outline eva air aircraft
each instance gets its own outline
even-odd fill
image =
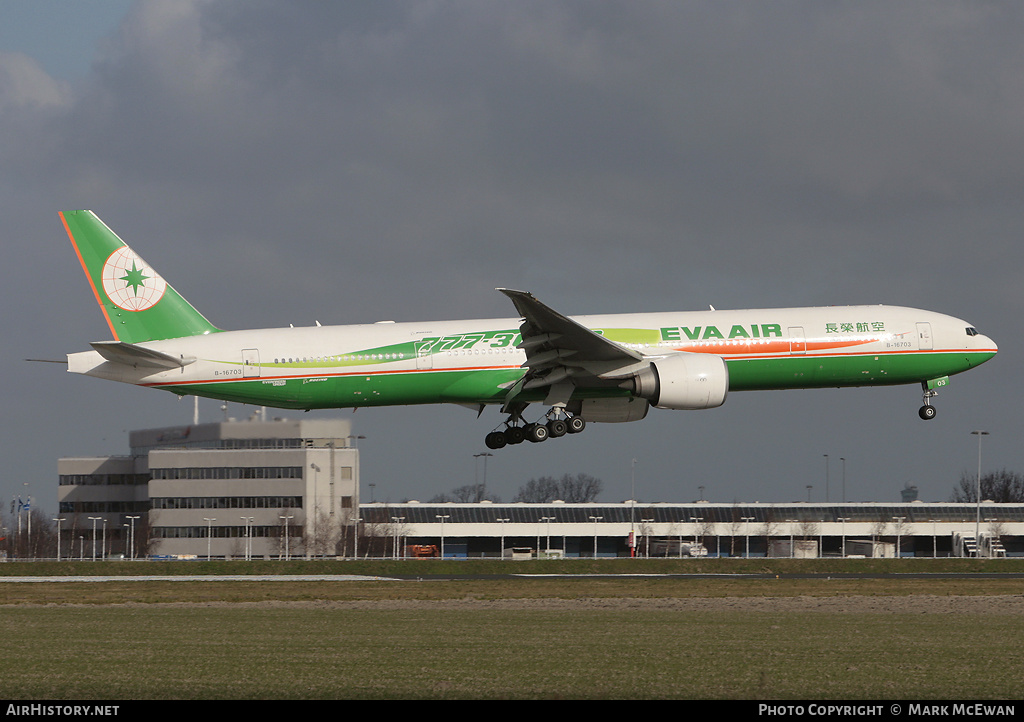
[[[227,331],[214,327],[91,211],[64,211],[60,215],[114,339],[92,343],[92,351],[69,354],[67,371],[190,395],[271,407],[310,409],[449,403],[482,409],[498,404],[505,419],[484,440],[489,449],[581,432],[588,422],[622,422],[643,419],[651,406],[664,409],[705,409],[722,406],[729,391],[919,384],[923,391],[922,419],[936,415],[931,401],[950,376],[973,368],[996,355],[997,345],[964,320],[928,311],[884,305],[601,315],[566,317],[522,290],[498,289],[513,302],[519,318],[398,323]],[[524,415],[531,403],[544,409],[532,423]]]

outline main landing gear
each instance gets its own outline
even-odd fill
[[[567,434],[574,434],[582,432],[586,426],[586,422],[582,416],[575,416],[564,415],[560,409],[554,408],[545,415],[546,421],[542,420],[534,423],[526,423],[520,424],[523,420],[519,412],[511,414],[505,422],[505,429],[492,431],[485,438],[485,445],[490,449],[499,449],[511,444],[517,444],[527,441],[538,443],[545,441],[549,438],[558,438]]]
[[[923,396],[923,401],[924,405],[919,409],[919,415],[922,420],[932,420],[936,415],[937,411],[935,407],[931,405],[931,399],[938,395],[937,391],[928,387],[928,382],[922,382]]]

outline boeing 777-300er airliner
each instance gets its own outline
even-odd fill
[[[504,420],[485,437],[486,446],[495,449],[527,440],[536,442],[582,431],[588,422],[622,422],[643,419],[651,406],[666,409],[709,409],[723,404],[729,391],[919,384],[923,391],[922,419],[936,415],[931,400],[953,375],[973,368],[996,355],[997,345],[964,320],[933,312],[885,305],[565,316],[523,291],[498,289],[514,303],[519,319],[414,322],[224,331],[213,326],[90,210],[59,213],[114,339],[92,343],[92,351],[67,354],[68,371],[167,391],[256,405],[306,410],[437,403],[461,404],[482,411],[486,405],[500,405]],[[528,404],[540,404],[547,410],[536,422],[525,421]]]

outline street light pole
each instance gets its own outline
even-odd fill
[[[289,527],[289,521],[295,517],[291,515],[279,516],[283,523],[283,529],[285,544],[285,560],[290,560],[289,543],[290,530]]]
[[[850,520],[850,517],[839,517],[838,519],[842,524],[842,542],[841,557],[845,559],[845,550],[846,532],[845,530],[846,522]]]
[[[691,552],[691,556],[694,556],[696,553],[698,542],[698,535],[700,530],[698,524],[703,521],[703,517],[691,517],[691,521],[694,525],[694,546]]]
[[[211,556],[211,547],[212,525],[212,521],[216,521],[216,518],[203,518],[207,523],[208,530],[207,531],[207,538],[208,542],[207,547],[207,561],[209,561]]]
[[[906,517],[900,516],[894,516],[893,519],[896,525],[897,537],[897,542],[895,552],[895,558],[899,559],[901,555],[901,539],[903,522],[905,521]]]
[[[133,561],[135,557],[135,540],[134,531],[135,521],[142,517],[130,515],[125,517],[130,521],[130,531],[129,535],[130,551],[130,557]]]
[[[594,522],[594,551],[593,555],[596,560],[598,553],[598,529],[597,522],[603,519],[603,516],[590,516],[589,519]]]
[[[243,516],[239,518],[245,522],[245,561],[251,561],[251,524],[255,517],[249,517]]]
[[[317,525],[318,519],[318,495],[319,475],[321,468],[315,463],[310,463],[310,468],[314,471],[312,518],[310,521],[310,514],[306,514],[307,538],[312,538],[314,550],[319,546],[319,541]],[[307,546],[307,559],[309,550]]]
[[[829,479],[830,475],[829,470],[829,454],[824,454],[826,470],[825,478],[826,500],[826,504],[829,500]]]
[[[61,524],[66,518],[54,518],[53,521],[57,522],[57,549],[56,558],[59,563],[61,556],[60,548],[61,538]]]
[[[975,430],[970,433],[978,437],[978,460],[977,483],[976,491],[977,495],[976,500],[976,518],[975,541],[976,555],[979,559],[981,555],[980,536],[980,515],[981,493],[981,441],[983,436],[989,435],[989,431]]]
[[[472,455],[476,458],[483,457],[484,461],[484,465],[483,482],[480,491],[480,499],[483,500],[486,494],[487,476],[487,462],[488,458],[493,456],[493,454],[489,452],[483,452]]]
[[[795,557],[795,551],[794,546],[795,542],[794,535],[794,529],[793,525],[798,521],[794,519],[788,519],[786,520],[790,527],[790,544],[791,558]]]
[[[542,516],[538,521],[546,523],[546,533],[545,554],[548,555],[550,554],[550,522],[555,519],[555,517],[547,516]]]
[[[441,528],[440,537],[440,556],[443,560],[444,556],[444,523],[447,518],[450,518],[450,515],[435,515],[440,521]]]
[[[745,522],[745,558],[749,558],[749,541],[750,537],[749,532],[749,523],[755,519],[755,517],[741,517],[741,520]]]
[[[636,554],[635,514],[635,505],[636,501],[635,488],[635,467],[637,463],[637,459],[632,457],[631,464],[631,489],[630,502],[631,506],[630,511],[630,556],[635,558]]]
[[[649,558],[649,542],[652,530],[651,526],[656,519],[651,518],[642,518],[640,522],[644,525],[643,529],[645,540],[645,551],[644,558]]]
[[[393,550],[395,560],[399,559],[399,546],[401,538],[401,525],[405,518],[404,516],[399,517],[394,515],[391,519],[395,523],[394,536],[394,543]]]
[[[96,522],[102,518],[100,517],[88,517],[88,519],[92,521],[92,560],[95,561],[96,559]]]
[[[510,518],[498,518],[497,520],[501,525],[501,536],[500,555],[503,560],[504,558],[504,549],[505,537],[504,526],[506,522],[510,521]]]

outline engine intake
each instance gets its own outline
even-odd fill
[[[633,395],[649,400],[657,408],[691,410],[714,408],[724,404],[728,392],[729,382],[728,370],[723,357],[710,354],[679,353],[653,361],[631,380]]]

